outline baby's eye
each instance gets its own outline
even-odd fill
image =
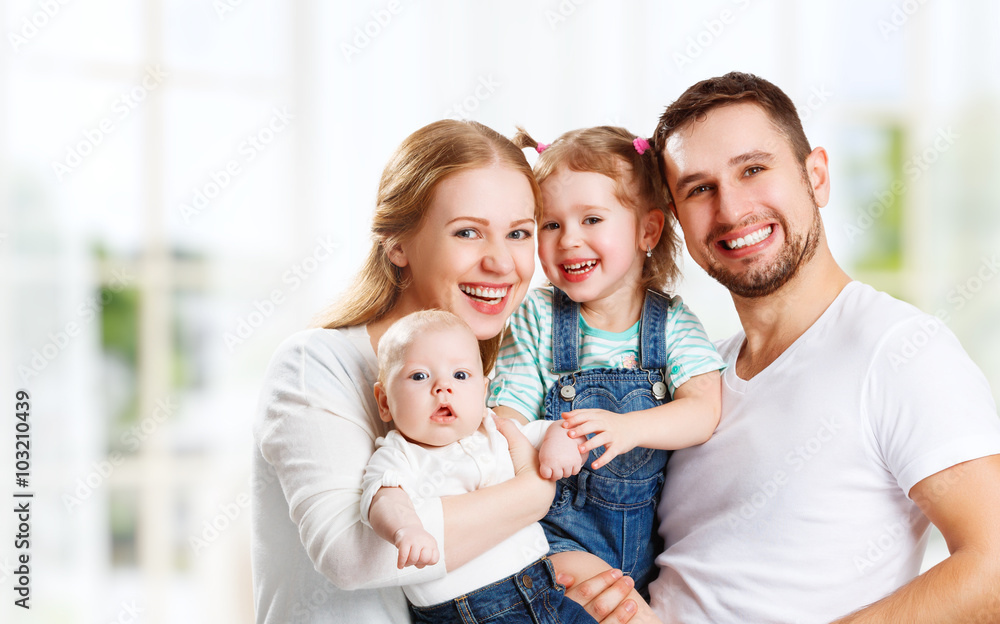
[[[428,378],[427,374],[423,372],[415,372],[410,375],[409,378],[415,381],[422,381]]]
[[[462,380],[466,380],[469,378],[469,374],[467,372],[463,371],[456,371],[453,375],[455,379]]]
[[[601,222],[602,218],[592,216],[591,217],[587,217],[582,221],[586,225],[595,225]]]
[[[553,222],[549,222],[544,224],[538,229],[545,230],[554,230],[559,229],[559,225],[557,223]]]

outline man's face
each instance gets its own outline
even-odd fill
[[[679,129],[666,142],[663,153],[669,186],[674,202],[673,208],[684,232],[688,250],[697,263],[735,295],[749,298],[766,296],[778,290],[813,256],[822,238],[822,227],[818,207],[825,204],[828,195],[825,152],[818,148],[807,159],[805,168],[796,160],[789,142],[759,106],[750,102],[716,108]],[[822,167],[822,176],[816,176],[816,167]]]

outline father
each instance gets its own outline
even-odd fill
[[[658,559],[661,573],[650,589],[654,608],[666,622],[844,622],[1000,622],[1000,424],[988,383],[941,321],[847,276],[830,254],[819,212],[830,192],[827,152],[810,148],[791,100],[771,83],[749,74],[732,73],[695,84],[663,113],[654,138],[689,252],[698,264],[730,290],[744,330],[719,345],[729,367],[724,373],[723,418],[709,443],[673,453],[662,501],[665,551]],[[924,574],[917,576],[931,521],[945,535],[951,556]]]

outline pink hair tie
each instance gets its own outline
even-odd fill
[[[638,137],[633,140],[633,145],[640,156],[645,153],[644,152],[650,148],[648,141],[644,138]]]
[[[536,146],[535,148],[537,153],[541,154],[541,153],[549,147],[550,147],[550,144],[547,144],[539,142]]]

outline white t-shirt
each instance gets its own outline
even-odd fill
[[[361,506],[362,520],[370,527],[368,516],[372,499],[380,487],[401,487],[410,497],[418,510],[426,498],[458,495],[507,481],[515,475],[506,439],[497,429],[492,417],[487,417],[481,428],[469,436],[444,447],[426,448],[409,442],[395,429],[377,441],[377,449],[365,471]],[[494,547],[439,579],[403,586],[404,593],[416,606],[429,606],[448,601],[515,574],[547,553],[549,548],[542,526],[536,522],[521,530]],[[551,421],[536,421],[520,428],[534,446],[538,447]]]
[[[1000,424],[988,382],[941,321],[866,285],[852,281],[813,325],[768,367],[747,381],[737,377],[735,363],[745,335],[740,333],[719,345],[728,366],[723,375],[722,421],[713,437],[703,445],[673,452],[659,511],[666,550],[657,560],[661,574],[650,586],[652,607],[664,622],[765,623],[828,622],[886,596],[918,574],[930,523],[907,494],[917,482],[958,463],[1000,453]]]
[[[377,361],[365,326],[339,330],[311,329],[294,334],[278,348],[268,368],[253,429],[254,441],[252,512],[252,564],[257,623],[394,623],[409,621],[408,609],[400,586],[434,579],[445,575],[443,514],[440,499],[428,499],[418,512],[424,527],[437,539],[442,553],[439,563],[419,570],[413,567],[397,570],[397,549],[362,524],[360,516],[363,471],[375,449],[375,439],[388,433],[388,426],[380,420],[372,389],[377,377]]]

